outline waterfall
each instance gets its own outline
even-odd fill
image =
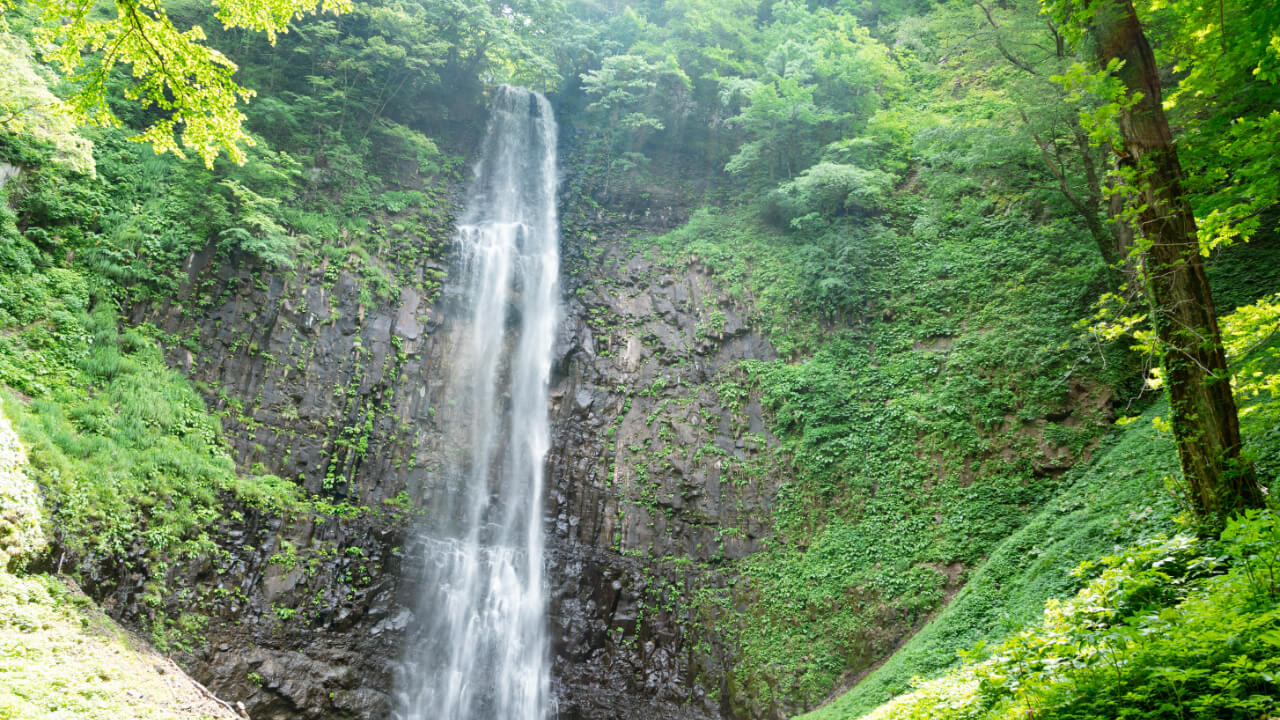
[[[556,125],[547,99],[531,91],[505,86],[497,89],[477,171],[456,234],[458,253],[452,276],[459,290],[448,335],[450,372],[445,405],[439,415],[444,441],[440,488],[414,545],[425,566],[415,626],[398,679],[397,717],[406,720],[542,720],[548,715],[549,688],[542,522],[543,466],[549,444],[548,387],[558,299],[558,227],[556,213]]]

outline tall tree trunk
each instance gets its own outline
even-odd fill
[[[1141,93],[1141,99],[1121,117],[1120,128],[1124,143],[1118,162],[1135,171],[1138,211],[1135,219],[1142,251],[1140,260],[1171,406],[1172,424],[1190,501],[1202,518],[1213,524],[1235,510],[1263,505],[1263,496],[1252,467],[1242,460],[1238,418],[1211,294],[1201,258],[1193,214],[1181,187],[1181,170],[1162,103],[1157,64],[1130,0],[1106,0],[1093,26],[1097,57],[1103,68],[1114,58],[1124,62],[1117,74],[1131,96]]]

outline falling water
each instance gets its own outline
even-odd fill
[[[558,233],[555,202],[556,126],[547,99],[527,90],[505,86],[496,91],[482,155],[456,237],[459,258],[453,273],[462,288],[449,338],[452,373],[441,420],[444,432],[443,489],[422,529],[418,544],[426,565],[415,628],[401,673],[396,716],[405,720],[543,720],[547,714],[549,690],[541,508],[544,458],[549,445],[548,382],[557,309]]]

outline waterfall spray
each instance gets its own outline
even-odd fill
[[[549,103],[536,92],[505,86],[496,91],[481,157],[456,237],[458,253],[452,276],[461,290],[449,338],[451,372],[446,396],[449,407],[442,415],[444,495],[421,527],[416,546],[426,564],[418,610],[419,625],[411,635],[398,682],[397,717],[403,720],[545,720],[550,702],[541,508],[545,454],[549,446],[548,385],[558,304],[558,224],[556,214],[556,127]]]

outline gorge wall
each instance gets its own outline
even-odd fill
[[[220,696],[243,700],[254,718],[384,718],[391,709],[388,695],[404,632],[416,621],[411,610],[418,578],[406,552],[408,527],[430,498],[442,438],[436,416],[450,359],[433,337],[441,322],[438,280],[446,266],[452,217],[442,217],[402,255],[369,259],[410,276],[393,302],[369,302],[357,273],[328,261],[276,274],[209,250],[190,259],[182,293],[162,304],[135,308],[132,321],[153,323],[173,339],[169,359],[188,373],[222,421],[240,471],[294,479],[331,506],[320,512],[281,516],[245,505],[218,529],[221,555],[201,566],[173,570],[183,585],[209,591],[171,606],[175,615],[197,602],[210,615],[204,646],[181,653],[187,667]],[[715,382],[732,375],[736,360],[774,358],[772,348],[745,322],[752,309],[736,305],[703,268],[666,266],[629,239],[676,225],[683,211],[668,207],[622,217],[601,215],[566,225],[563,317],[556,345],[552,385],[553,438],[546,500],[555,694],[561,718],[704,718],[721,716],[726,704],[723,652],[679,600],[693,580],[678,565],[685,557],[710,565],[750,553],[769,526],[766,508],[782,476],[764,471],[769,440],[757,398],[719,396]],[[142,577],[114,567],[95,567],[89,583],[110,613],[128,622],[143,614]]]
[[[951,345],[975,342],[901,320],[869,298],[844,331],[866,353],[867,425],[841,430],[895,448],[863,460],[893,458],[902,473],[839,492],[853,503],[883,495],[880,521],[906,519],[918,533],[898,573],[924,577],[924,591],[893,596],[851,580],[819,601],[852,616],[846,636],[827,636],[826,685],[802,688],[792,679],[812,665],[807,647],[788,647],[791,678],[774,683],[772,658],[744,658],[727,638],[766,604],[740,560],[765,547],[774,529],[773,501],[794,472],[742,361],[778,358],[760,327],[778,327],[748,283],[728,288],[711,255],[668,257],[652,238],[686,223],[691,207],[671,190],[641,184],[599,199],[587,194],[570,150],[561,189],[563,315],[555,342],[551,386],[552,439],[544,504],[551,608],[552,687],[560,718],[689,718],[784,717],[821,700],[834,682],[853,682],[953,596],[983,556],[955,496],[997,515],[987,543],[1038,504],[1072,463],[1087,455],[1109,411],[1110,388],[1067,373],[1048,399],[1032,407],[989,410],[999,420],[970,432],[973,454],[923,454],[919,442],[933,397],[929,386],[905,394],[921,412],[886,432],[878,419],[893,416],[904,387],[962,380],[1005,382],[979,359],[1000,334],[976,327],[979,348],[965,357]],[[169,363],[187,373],[218,415],[241,474],[274,475],[302,486],[311,502],[304,511],[241,503],[217,529],[219,551],[198,564],[169,566],[169,584],[190,589],[163,602],[167,618],[198,612],[209,620],[193,633],[201,642],[175,648],[194,675],[224,697],[244,701],[255,719],[388,718],[393,680],[423,578],[411,546],[414,518],[439,506],[444,419],[451,414],[442,388],[453,361],[440,341],[452,285],[446,276],[460,188],[456,183],[436,192],[429,223],[416,224],[391,212],[369,219],[372,240],[298,256],[296,268],[272,269],[210,244],[187,260],[182,288],[166,300],[132,307],[130,323],[152,323],[166,340]],[[87,557],[78,568],[91,592],[115,617],[141,627],[157,614],[144,571]],[[780,627],[814,619],[817,606],[792,605],[766,620]],[[861,573],[879,573],[884,528],[872,533]],[[815,536],[782,547],[799,563]],[[835,390],[832,402],[843,408],[849,391]]]

